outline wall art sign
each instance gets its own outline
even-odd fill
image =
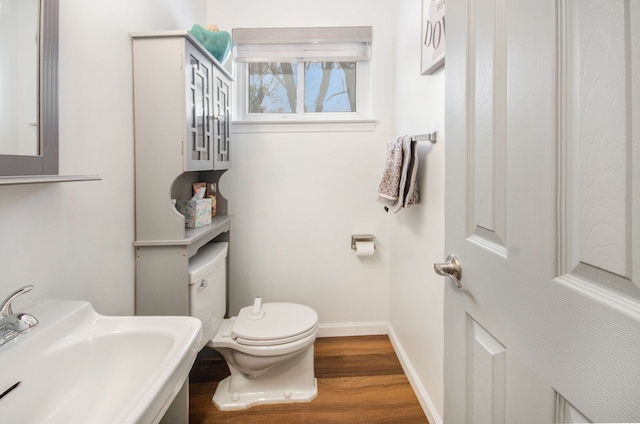
[[[445,0],[422,0],[422,24],[421,57],[421,71],[422,75],[429,75],[444,65],[445,57]]]

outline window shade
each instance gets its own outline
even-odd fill
[[[271,28],[233,29],[233,40],[236,45],[235,52],[235,61],[242,62],[289,61],[295,60],[314,61],[364,61],[369,60],[372,37],[372,27],[331,27],[329,28]]]

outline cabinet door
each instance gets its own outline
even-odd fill
[[[213,63],[190,43],[186,42],[185,52],[186,56],[185,67],[186,89],[186,110],[187,118],[186,139],[184,148],[185,162],[185,171],[213,170],[213,124],[212,120],[213,86]]]
[[[214,139],[214,169],[219,170],[230,169],[230,96],[230,81],[225,75],[216,70],[214,73],[215,86],[214,105],[215,110]]]

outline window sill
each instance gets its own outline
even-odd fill
[[[231,132],[236,134],[249,133],[284,133],[307,132],[370,132],[374,131],[378,120],[372,119],[360,119],[358,120],[299,120],[283,122],[284,121],[233,121],[231,127]]]

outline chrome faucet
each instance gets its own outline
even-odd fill
[[[37,325],[39,321],[33,316],[26,313],[13,313],[12,306],[12,302],[19,296],[32,290],[34,286],[32,285],[27,285],[17,290],[7,297],[0,305],[0,346],[15,338],[21,333]]]

